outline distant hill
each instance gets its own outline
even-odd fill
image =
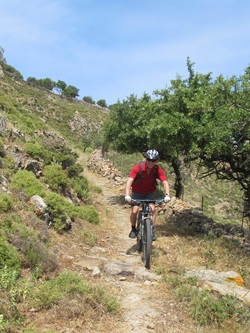
[[[5,74],[0,65],[0,113],[6,117],[10,127],[16,128],[24,134],[29,136],[29,138],[35,138],[36,131],[54,132],[63,137],[69,143],[76,144],[79,148],[84,149],[89,146],[100,146],[102,140],[101,133],[102,125],[108,113],[108,109],[81,101],[74,98],[71,99],[63,97],[44,88],[28,84],[24,81]]]

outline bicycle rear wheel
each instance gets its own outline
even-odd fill
[[[144,228],[143,246],[143,251],[145,267],[148,269],[150,269],[151,248],[152,241],[151,232],[151,220],[147,218],[145,221]]]

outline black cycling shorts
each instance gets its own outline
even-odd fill
[[[156,196],[156,194],[157,193],[153,192],[147,194],[143,194],[135,192],[133,192],[131,198],[135,200],[143,200],[141,199],[148,200],[155,200]],[[132,202],[131,206],[138,206],[138,204],[134,202]]]

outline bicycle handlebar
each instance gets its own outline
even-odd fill
[[[139,205],[144,204],[142,203],[148,204],[153,203],[160,204],[164,202],[164,199],[151,199],[153,200],[145,199],[131,199],[131,202],[137,203]]]

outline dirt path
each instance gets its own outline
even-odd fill
[[[85,168],[84,174],[91,184],[102,189],[102,195],[103,204],[111,213],[108,214],[108,229],[110,229],[109,249],[104,253],[107,260],[105,265],[106,269],[106,280],[118,293],[124,315],[123,319],[112,333],[128,333],[137,332],[142,333],[146,332],[169,333],[191,333],[196,331],[190,322],[185,320],[180,312],[178,304],[172,299],[167,299],[161,298],[159,276],[145,269],[141,260],[141,256],[136,249],[136,241],[127,237],[130,230],[129,216],[130,212],[129,207],[125,208],[121,201],[121,189],[116,188],[113,182]],[[109,230],[105,230],[106,234]]]
[[[91,172],[86,169],[85,175],[91,183],[96,185],[102,188],[104,200],[107,206],[114,212],[110,223],[119,223],[119,233],[116,237],[116,241],[113,245],[113,253],[116,257],[108,258],[114,267],[119,266],[124,267],[125,272],[123,277],[116,276],[113,280],[119,293],[121,303],[124,310],[125,316],[123,326],[119,327],[119,331],[128,333],[137,331],[142,332],[150,332],[154,329],[157,322],[156,317],[160,316],[158,300],[154,299],[153,290],[159,277],[147,271],[143,266],[141,259],[141,255],[136,252],[135,240],[130,239],[128,236],[130,229],[129,217],[130,209],[125,209],[120,205],[115,203],[114,197],[117,195],[117,190],[113,187],[111,183],[104,178]],[[138,277],[132,278],[133,271]],[[126,278],[126,271],[128,275]]]

